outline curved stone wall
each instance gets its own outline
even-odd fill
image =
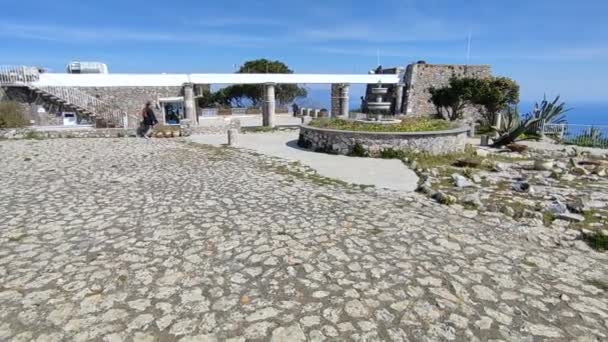
[[[407,152],[423,152],[437,155],[464,151],[469,127],[464,127],[442,131],[424,132],[369,132],[347,131],[319,128],[303,125],[300,129],[299,146],[317,151],[336,154],[349,155],[357,143],[366,150],[370,156],[378,156],[382,150],[388,149],[399,150]]]

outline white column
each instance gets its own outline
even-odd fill
[[[194,85],[191,83],[184,83],[184,103],[185,117],[190,120],[191,125],[194,126],[198,125],[198,121],[195,103],[194,94]]]
[[[349,88],[350,88],[349,84],[343,84],[340,89],[340,115],[344,118],[348,118],[349,116]]]
[[[264,89],[263,118],[263,126],[268,127],[275,127],[275,83],[266,83]]]

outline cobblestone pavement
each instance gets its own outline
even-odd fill
[[[499,216],[473,216],[462,210],[433,203],[416,194],[401,194],[330,183],[261,156],[225,149],[189,145],[175,140],[97,139],[0,141],[0,340],[21,341],[107,340],[162,341],[235,341],[258,340],[285,341],[370,341],[505,340],[509,341],[568,340],[592,341],[608,339],[608,256],[588,249],[582,241],[566,247],[552,237],[550,230],[518,225]]]

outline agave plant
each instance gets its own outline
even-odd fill
[[[540,118],[543,123],[547,124],[562,124],[567,122],[566,117],[566,113],[572,109],[570,108],[566,108],[565,102],[558,102],[560,97],[559,95],[551,102],[547,101],[546,96],[544,96],[540,104],[536,102],[531,114],[535,117]]]
[[[541,123],[558,124],[567,122],[566,121],[565,113],[571,109],[564,107],[566,106],[564,102],[558,103],[560,98],[558,95],[552,102],[547,101],[546,97],[539,103],[535,103],[533,110],[524,117],[518,124],[514,125],[503,132],[501,134],[494,142],[492,146],[497,147],[504,146],[512,143],[524,133],[529,132],[531,128],[537,126]]]
[[[516,106],[509,106],[503,114],[502,112],[502,118],[501,122],[500,127],[491,127],[500,134],[503,134],[508,132],[519,125],[522,119],[519,110]]]

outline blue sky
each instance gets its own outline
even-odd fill
[[[61,73],[69,60],[93,60],[107,63],[111,72],[231,72],[245,60],[262,57],[282,60],[298,73],[362,73],[376,66],[378,49],[383,66],[404,65],[422,59],[430,63],[465,63],[468,31],[472,33],[470,64],[491,64],[495,74],[514,78],[522,85],[522,100],[526,101],[560,93],[567,102],[608,102],[608,26],[607,22],[608,4],[607,0],[551,1],[539,0],[481,1],[434,0],[414,1],[403,0],[349,1],[277,1],[156,1],[127,0],[83,1],[65,0],[25,1],[3,0],[0,15],[0,64],[23,64],[44,66]]]

